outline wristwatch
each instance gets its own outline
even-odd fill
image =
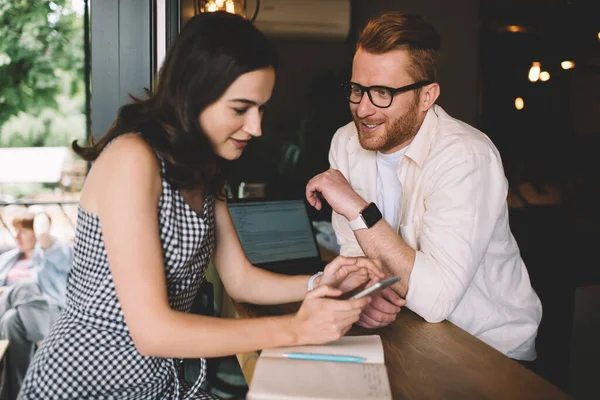
[[[357,218],[349,222],[350,226],[353,231],[361,229],[366,229],[370,228],[374,225],[381,219],[382,219],[382,215],[375,203],[371,202],[364,208],[360,212]]]

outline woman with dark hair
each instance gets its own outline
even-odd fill
[[[251,138],[260,137],[262,112],[271,95],[275,79],[276,53],[264,36],[247,19],[221,12],[197,15],[186,24],[163,63],[156,88],[147,98],[122,107],[116,121],[105,136],[90,148],[73,147],[78,154],[94,163],[85,182],[78,213],[73,266],[68,282],[67,306],[36,355],[20,394],[20,399],[91,398],[150,399],[213,398],[199,389],[205,375],[205,361],[199,379],[191,386],[180,377],[180,363],[183,358],[217,357],[270,347],[324,343],[341,337],[357,319],[369,299],[340,301],[333,298],[371,280],[383,278],[379,269],[367,258],[338,258],[328,265],[321,276],[282,276],[252,266],[245,256],[229,214],[223,194],[222,161],[238,159]],[[188,314],[211,257],[229,295],[236,301],[264,304],[304,301],[296,315],[257,319],[227,320]]]

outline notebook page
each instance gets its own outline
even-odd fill
[[[384,354],[381,339],[378,335],[364,335],[362,336],[346,336],[336,341],[323,345],[298,346],[281,348],[266,349],[261,352],[261,357],[283,357],[283,354],[291,352],[314,353],[325,354],[358,356],[366,358],[365,363],[384,364]]]
[[[315,361],[293,360],[282,358],[265,358],[261,357],[258,362],[247,398],[249,400],[287,400],[296,399],[329,400],[392,400],[389,382],[385,364],[343,363]]]

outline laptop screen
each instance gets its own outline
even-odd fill
[[[310,258],[318,258],[319,254],[311,224],[303,200],[285,200],[283,201],[255,201],[236,203],[229,203],[229,210],[243,248],[250,262],[255,265],[267,263]]]

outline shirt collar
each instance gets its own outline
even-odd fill
[[[422,124],[414,138],[408,147],[405,157],[409,158],[417,164],[421,169],[429,154],[436,130],[438,120],[439,106],[433,105],[427,112],[426,116]]]
[[[347,150],[349,154],[356,154],[362,151],[365,152],[371,153],[370,151],[364,150],[361,146],[359,142],[357,129],[355,124],[356,123],[352,122],[352,128],[354,132],[354,136],[353,134],[347,144]]]

